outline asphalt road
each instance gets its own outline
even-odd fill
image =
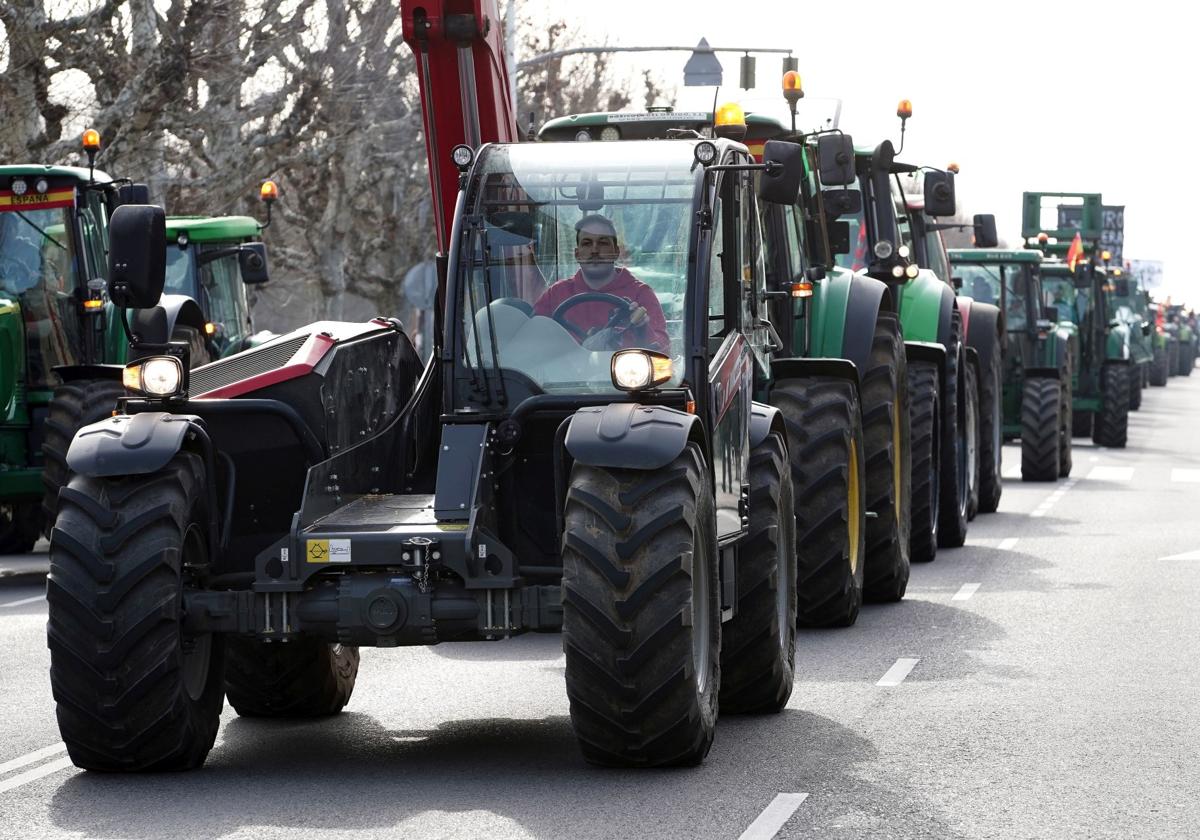
[[[592,769],[580,760],[570,727],[558,636],[528,636],[501,643],[364,651],[356,693],[341,717],[312,723],[242,721],[228,711],[206,767],[194,773],[122,777],[77,772],[61,752],[47,678],[46,607],[35,577],[0,581],[0,837],[189,838],[379,837],[452,838],[950,838],[1199,837],[1200,829],[1200,530],[1196,526],[1200,486],[1200,375],[1148,391],[1141,410],[1132,416],[1127,450],[1100,450],[1076,438],[1073,479],[1052,484],[1007,483],[999,512],[974,521],[966,548],[941,551],[933,564],[916,568],[904,603],[865,609],[854,628],[800,634],[795,693],[780,716],[723,719],[708,761],[699,769],[631,772]],[[1019,450],[1005,446],[1006,474],[1018,471]]]

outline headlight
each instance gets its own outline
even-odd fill
[[[126,366],[123,372],[123,385],[130,391],[156,397],[169,397],[178,394],[183,382],[183,370],[181,362],[176,357],[166,356],[158,356],[149,358]]]
[[[904,277],[905,269],[901,265],[897,265],[892,267],[891,272],[893,277],[899,279]]]
[[[633,391],[657,386],[669,381],[674,374],[671,359],[664,354],[640,349],[620,350],[613,354],[611,364],[611,375],[614,386],[620,390]]]
[[[918,275],[919,271],[919,267],[915,264],[911,264],[906,267],[905,272],[906,277],[910,279],[915,279]]]
[[[584,142],[591,141],[592,137],[590,132],[586,129],[581,129],[576,132],[574,140]]]
[[[887,240],[879,240],[874,246],[873,251],[875,256],[881,260],[887,259],[892,256],[894,251],[893,244]]]
[[[616,141],[621,139],[620,129],[615,126],[607,126],[602,129],[600,136],[600,139],[607,142]]]
[[[902,259],[908,259],[910,254],[909,248],[905,245],[901,245],[897,250],[897,255]]]
[[[694,148],[694,155],[696,160],[703,166],[707,166],[715,162],[717,157],[717,149],[716,145],[709,141],[700,141]]]
[[[11,192],[17,196],[24,196],[28,189],[28,184],[22,179],[13,179],[11,183]]]

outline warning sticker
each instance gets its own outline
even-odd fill
[[[329,555],[330,551],[329,540],[308,540],[306,550],[306,558],[309,563],[325,563],[329,562]]]
[[[711,114],[703,112],[640,112],[636,113],[620,113],[608,115],[607,119],[609,123],[620,123],[658,121],[681,122],[709,122],[712,118]]]
[[[347,539],[339,539],[337,540],[329,540],[329,562],[334,563],[350,563],[352,559],[351,546],[351,540]]]

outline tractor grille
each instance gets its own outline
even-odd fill
[[[242,352],[231,357],[202,366],[191,371],[189,389],[191,395],[197,396],[282,367],[291,359],[309,337],[306,333],[298,336],[269,345]]]

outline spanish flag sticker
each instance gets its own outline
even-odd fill
[[[41,195],[31,190],[22,195],[16,195],[10,190],[0,190],[0,212],[9,211],[19,211],[49,209],[74,206],[75,192],[72,187],[53,189]]]

